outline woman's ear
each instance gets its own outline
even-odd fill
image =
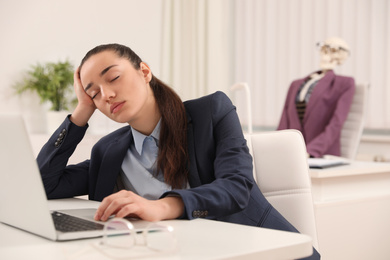
[[[142,72],[146,81],[146,83],[149,83],[150,82],[152,78],[152,74],[151,70],[148,65],[144,62],[141,62],[140,65],[140,69]]]

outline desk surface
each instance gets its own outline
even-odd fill
[[[309,169],[312,185],[313,197],[315,204],[339,201],[376,196],[388,195],[390,191],[390,163],[369,162],[359,161],[351,161],[349,165],[336,166],[324,169]]]
[[[350,165],[338,166],[325,169],[310,169],[318,238],[322,260],[333,260],[352,259],[356,260],[375,259],[389,259],[390,253],[389,245],[390,235],[390,227],[387,223],[390,216],[390,163],[352,161]]]
[[[178,252],[169,256],[149,258],[148,259],[242,259],[292,259],[301,258],[310,255],[312,251],[311,238],[307,235],[246,226],[202,219],[194,220],[172,220],[164,222],[174,227],[178,240]],[[31,259],[31,255],[38,259],[108,259],[104,256],[89,245],[99,239],[89,239],[65,242],[54,242],[0,223],[0,259]],[[69,208],[75,208],[97,206],[96,202],[73,199],[49,201],[50,209]]]
[[[381,173],[390,173],[390,163],[371,162],[359,161],[351,161],[350,164],[326,168],[327,169],[310,169],[310,177],[315,179],[335,177],[357,176],[360,175],[369,175]]]

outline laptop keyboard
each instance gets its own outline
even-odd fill
[[[52,216],[55,226],[56,230],[63,232],[88,231],[91,230],[101,230],[105,227],[104,226],[103,224],[97,223],[76,217],[55,211],[52,212]]]

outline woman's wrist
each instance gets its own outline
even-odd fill
[[[86,126],[90,118],[93,114],[95,110],[95,108],[91,107],[83,107],[79,105],[77,105],[77,106],[70,117],[70,120],[76,125],[81,127]]]
[[[178,218],[183,215],[184,211],[184,204],[180,196],[168,196],[161,199],[159,200],[162,204],[164,214],[161,219],[174,219]]]

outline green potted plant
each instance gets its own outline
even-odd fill
[[[37,93],[40,99],[41,103],[50,103],[50,108],[47,115],[48,131],[50,132],[58,126],[58,120],[64,120],[64,114],[67,114],[69,109],[74,105],[76,100],[72,94],[74,93],[73,88],[73,82],[74,66],[67,60],[63,62],[49,62],[42,64],[38,63],[32,66],[23,79],[14,85],[17,94],[21,94],[27,91],[32,91]],[[57,121],[55,117],[59,117]]]

